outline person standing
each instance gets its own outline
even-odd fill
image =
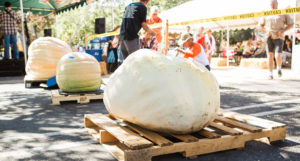
[[[152,6],[151,9],[150,18],[147,19],[147,24],[150,25],[155,24],[162,23],[162,19],[158,17],[159,11],[158,7],[156,6]],[[162,37],[161,33],[162,27],[156,27],[158,28],[154,28],[153,31],[156,32],[156,40],[159,42],[157,43],[161,43]]]
[[[212,55],[215,55],[216,49],[216,44],[214,36],[212,34],[212,30],[210,29],[208,29],[205,36],[205,46],[207,54],[207,56],[210,63],[211,61]]]
[[[20,17],[18,16],[16,12],[11,9],[11,3],[9,2],[5,2],[4,5],[5,6],[4,11],[0,12],[0,19],[1,27],[0,32],[3,34],[5,47],[5,55],[4,59],[9,59],[10,42],[11,44],[12,42],[12,58],[15,59],[19,59],[19,54],[17,44],[17,23],[20,23],[21,21]]]
[[[156,34],[153,30],[150,29],[146,22],[147,10],[146,6],[147,6],[150,1],[151,0],[140,0],[139,2],[135,2],[128,5],[125,10],[122,21],[120,34],[119,38],[121,47],[121,51],[124,59],[125,59],[132,53],[140,49],[139,38],[138,33],[142,27],[146,32],[148,32],[153,36],[157,35]]]
[[[273,79],[274,56],[274,54],[277,49],[276,61],[277,65],[278,75],[280,77],[282,76],[281,65],[282,67],[282,62],[281,53],[282,55],[284,40],[283,42],[284,37],[284,33],[288,30],[293,27],[293,21],[289,15],[276,15],[274,16],[264,17],[260,20],[259,25],[259,30],[267,34],[268,38],[267,39],[267,44],[269,52],[268,54],[269,62],[269,69],[270,73],[269,75],[269,79]],[[273,11],[274,10],[278,9],[278,4],[277,0],[271,0],[270,4]]]
[[[108,48],[108,52],[107,67],[108,73],[113,73],[118,67],[118,56],[119,40],[119,35],[115,35],[110,38],[111,40],[109,41]],[[113,32],[120,31],[120,26],[116,26],[112,31]]]

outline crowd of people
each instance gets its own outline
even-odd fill
[[[118,44],[119,54],[114,53],[116,60],[120,54],[125,60],[128,55],[141,48],[146,48],[161,52],[162,31],[161,27],[151,29],[149,25],[158,23],[162,23],[162,19],[158,17],[159,11],[158,6],[152,6],[149,19],[147,16],[147,6],[150,0],[139,0],[141,1],[132,3],[126,7],[120,29],[120,35],[118,38],[119,42]],[[286,60],[291,57],[292,50],[291,41],[287,36],[283,41],[284,32],[291,28],[293,23],[288,15],[281,15],[279,16],[275,16],[263,17],[259,23],[258,30],[264,32],[267,36],[266,40],[262,39],[259,39],[255,41],[249,40],[243,42],[239,42],[235,45],[233,53],[235,61],[239,63],[242,58],[269,58],[270,69],[270,73],[272,73],[271,65],[273,67],[273,63],[275,48],[277,53],[276,62],[279,76],[282,76],[281,68],[281,64],[285,64]],[[217,48],[216,46],[216,42],[211,29],[205,29],[204,27],[200,27],[197,34],[193,35],[191,26],[187,26],[186,31],[182,33],[176,51],[184,54],[184,58],[191,58],[202,64],[210,70],[210,64],[212,56],[216,55]],[[271,0],[271,5],[272,9],[277,9],[278,3],[276,0]],[[111,72],[112,72],[116,69],[118,62],[115,60],[115,66]],[[176,41],[172,41],[172,45],[176,47]],[[141,37],[138,34],[142,28]],[[274,76],[270,74],[270,80]]]
[[[150,15],[147,19],[147,6],[151,0],[139,0],[139,2],[133,2],[126,7],[122,20],[122,24],[111,31],[119,31],[121,34],[110,37],[109,42],[106,47],[107,62],[108,66],[107,67],[109,72],[114,72],[118,67],[121,61],[127,58],[130,54],[142,48],[146,48],[161,52],[161,43],[163,38],[161,25],[157,25],[160,27],[150,28],[150,25],[162,23],[162,20],[159,16],[159,8],[156,6],[151,6]],[[269,69],[270,73],[269,78],[273,80],[273,70],[274,58],[276,61],[279,77],[282,75],[281,66],[285,64],[287,59],[291,57],[292,49],[292,42],[288,36],[284,36],[285,31],[289,30],[293,25],[293,21],[289,15],[279,15],[275,16],[262,17],[258,25],[258,30],[266,34],[265,40],[261,38],[255,41],[249,40],[237,43],[234,48],[234,55],[235,61],[239,62],[243,58],[257,58],[268,57],[269,61]],[[210,66],[211,58],[217,53],[216,40],[212,34],[212,30],[208,28],[200,27],[197,34],[193,35],[191,26],[186,26],[186,32],[182,33],[179,42],[179,47],[176,51],[184,54],[184,58],[191,58],[202,64],[210,71]],[[12,45],[12,58],[17,59],[19,56],[16,42],[17,24],[20,23],[20,17],[11,9],[11,5],[9,2],[5,2],[5,7],[4,11],[0,12],[1,32],[5,40],[5,59],[9,59],[9,46]],[[271,9],[278,9],[278,4],[277,0],[271,0]],[[300,42],[297,38],[296,40],[296,44]],[[138,36],[140,32],[142,36]]]
[[[147,19],[147,6],[151,0],[139,0],[141,1],[129,4],[126,8],[122,19],[122,23],[120,27],[120,35],[114,37],[110,43],[111,45],[117,38],[118,42],[118,50],[115,47],[113,53],[109,44],[107,52],[108,54],[108,60],[107,58],[109,72],[113,72],[117,68],[118,62],[117,63],[118,56],[122,55],[122,58],[125,59],[132,53],[140,49],[145,48],[154,50],[162,53],[161,47],[162,37],[162,26],[151,29],[149,26],[150,25],[162,23],[162,19],[158,16],[159,10],[157,6],[152,6],[150,11],[150,15]],[[210,70],[210,63],[212,55],[214,55],[216,51],[216,43],[215,39],[212,34],[212,30],[210,29],[205,30],[202,26],[200,29],[198,34],[194,36],[191,32],[191,27],[187,26],[186,33],[181,34],[180,44],[180,48],[177,49],[177,51],[183,53],[185,58],[192,58],[205,66]],[[142,34],[139,37],[139,31]],[[114,57],[113,62],[111,57]],[[115,54],[120,53],[122,54]]]

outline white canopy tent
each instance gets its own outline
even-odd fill
[[[203,0],[193,0],[163,12],[160,15],[161,18],[165,20],[167,19],[170,24],[189,21],[209,18],[213,18],[225,16],[229,16],[257,12],[266,11],[271,10],[270,5],[270,0],[226,0],[222,1],[218,0],[211,0],[207,1]],[[259,20],[259,18],[252,18],[250,19],[244,19],[229,21],[229,28],[239,29],[242,28],[256,27]],[[199,24],[194,24],[190,25],[194,29],[198,28],[198,27],[202,26],[210,28],[214,30],[219,30],[226,29],[228,21],[223,21],[221,22],[211,22]],[[279,9],[282,9],[291,7],[295,7],[296,3],[296,0],[283,0],[278,0],[279,4]],[[173,26],[169,28],[172,31],[181,31],[186,28],[183,26]],[[299,3],[300,4],[300,0],[297,0]],[[300,21],[300,15],[299,18]]]
[[[218,0],[208,0],[210,1],[202,0],[193,0],[183,4],[170,9],[161,13],[160,16],[163,20],[168,20],[169,24],[171,24],[190,21],[209,18],[214,18],[226,16],[230,16],[271,10],[270,5],[270,0],[226,0],[222,1]],[[209,22],[197,24],[190,24],[192,31],[196,32],[201,27],[209,28],[213,30],[227,30],[227,48],[229,48],[229,29],[256,28],[260,19],[261,18],[250,18],[248,19],[244,19],[225,21],[213,22]],[[278,0],[279,5],[278,9],[290,8],[293,7],[300,6],[300,0]],[[293,18],[295,23],[293,31],[294,38],[293,42],[295,47],[295,28],[299,26],[300,18],[300,14],[291,15]],[[180,26],[170,26],[169,31],[181,32],[185,31],[186,27],[178,25]],[[293,50],[293,63],[292,68],[296,67],[295,66],[295,60],[300,58],[296,58],[295,50]],[[227,65],[229,65],[228,56],[227,58]],[[299,69],[295,69],[300,71],[300,65]]]

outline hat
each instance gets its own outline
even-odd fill
[[[184,43],[193,38],[190,34],[191,33],[186,33],[182,35],[180,40],[179,43],[180,46],[183,46]]]

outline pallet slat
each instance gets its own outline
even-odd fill
[[[197,133],[201,134],[199,135],[206,137],[210,139],[220,138],[222,136],[218,134],[207,130],[205,129],[203,129]]]
[[[240,121],[251,124],[257,126],[265,128],[275,129],[276,128],[285,127],[285,124],[280,123],[268,120],[263,119],[256,117],[248,115],[241,114],[234,112],[224,110],[220,110],[220,114],[224,117],[229,118]]]
[[[198,138],[191,135],[178,135],[172,134],[170,135],[186,143],[195,142],[199,140]]]
[[[131,149],[137,149],[146,148],[154,145],[153,144],[153,143],[139,136],[139,135],[124,127],[120,126],[116,123],[104,115],[100,114],[88,114],[90,115],[86,115],[85,117],[90,120],[96,125],[102,128],[108,132],[113,136],[119,140],[119,141],[127,146]]]
[[[252,132],[259,132],[263,130],[260,128],[259,128],[249,125],[235,121],[222,117],[218,116],[217,115],[216,120],[221,122],[224,123],[229,124],[235,127],[240,128],[244,130],[246,130]]]
[[[243,133],[241,132],[236,130],[229,127],[224,126],[216,123],[214,122],[212,122],[208,125],[210,126],[220,130],[231,135],[240,135]]]
[[[127,126],[139,133],[142,134],[142,135],[150,140],[160,146],[166,146],[171,145],[174,143],[169,140],[156,133],[142,128],[138,126],[128,122],[124,122]]]

